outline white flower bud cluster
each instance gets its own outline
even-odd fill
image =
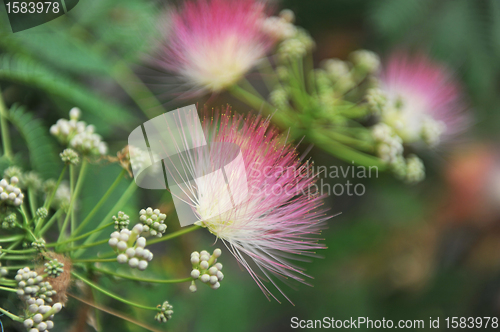
[[[68,148],[61,153],[60,154],[61,160],[65,163],[69,165],[69,164],[76,165],[79,163],[79,158],[78,154],[75,150]]]
[[[9,272],[8,271],[5,267],[2,267],[1,261],[0,263],[0,278],[4,277],[4,276],[8,275]]]
[[[348,63],[339,59],[335,58],[333,59],[328,59],[323,62],[323,67],[328,75],[332,81],[336,81],[343,78],[343,77],[350,76],[350,68]]]
[[[5,179],[9,182],[11,178],[15,176],[16,177],[19,179],[22,179],[23,174],[21,168],[20,168],[16,166],[10,166],[4,170],[3,177]]]
[[[58,139],[61,143],[65,145],[69,143],[73,137],[77,134],[85,131],[86,127],[86,123],[83,121],[78,121],[80,115],[80,111],[76,112],[72,111],[76,108],[73,108],[70,112],[70,120],[63,119],[59,119],[56,124],[52,125],[50,129],[50,133]]]
[[[51,126],[50,133],[58,139],[63,144],[68,144],[76,150],[84,154],[88,154],[103,155],[107,153],[107,146],[99,135],[94,133],[94,126],[78,120],[82,112],[77,108],[70,109],[70,120],[63,119],[59,119],[55,125]]]
[[[17,217],[15,213],[9,213],[3,220],[1,226],[3,229],[7,229],[15,227],[15,223],[17,219]]]
[[[288,104],[288,95],[287,91],[283,88],[278,86],[277,88],[270,92],[269,99],[273,105],[280,109],[286,108]]]
[[[30,304],[33,300],[40,299],[50,303],[52,301],[51,297],[55,295],[56,291],[52,289],[52,286],[47,282],[43,282],[43,277],[39,275],[34,271],[32,271],[27,267],[24,268],[19,270],[18,269],[15,279],[18,283],[18,288],[17,293],[19,296]]]
[[[16,176],[10,177],[10,182],[5,179],[0,180],[0,203],[6,203],[13,206],[18,207],[23,203],[24,195],[19,187],[17,187],[19,180]]]
[[[221,263],[217,263],[217,258],[221,256],[222,251],[218,248],[214,250],[212,256],[206,251],[204,250],[199,253],[195,251],[191,255],[191,262],[193,266],[193,270],[191,272],[191,277],[194,279],[199,279],[200,281],[209,285],[214,290],[220,288],[220,281],[222,281],[224,277],[223,273],[221,271],[223,267]],[[194,280],[193,280],[189,288],[190,292],[196,292],[197,288]]]
[[[88,125],[84,131],[76,134],[70,142],[70,146],[84,154],[105,155],[107,152],[107,147],[106,143],[102,141],[102,137],[94,132],[94,126]]]
[[[125,212],[119,211],[118,214],[118,216],[113,216],[112,218],[115,223],[114,228],[121,231],[123,229],[124,229],[128,228],[129,222],[130,224],[129,216],[124,213]]]
[[[146,208],[148,209],[143,209],[139,211],[140,216],[140,220],[143,224],[143,230],[142,232],[145,237],[149,235],[158,237],[162,237],[165,232],[168,226],[163,223],[166,218],[166,214],[161,213],[159,209],[154,209],[154,210],[150,207]]]
[[[36,210],[36,216],[40,219],[45,219],[48,215],[48,211],[45,207],[41,207]]]
[[[387,125],[383,123],[379,123],[372,127],[372,137],[376,140],[377,144],[377,152],[379,157],[385,162],[391,164],[395,162],[402,156],[404,149],[402,139],[398,135],[394,133],[393,129]]]
[[[278,51],[277,51],[281,58],[285,60],[290,59],[292,60],[303,57],[307,52],[307,47],[302,41],[297,38],[290,38],[283,41],[279,46]]]
[[[320,69],[316,70],[316,81],[319,89],[323,88],[323,93],[333,96],[335,92],[342,94],[355,86],[355,82],[352,74],[351,74],[349,65],[345,62],[338,59],[327,59],[323,64],[324,69]]]
[[[44,264],[45,268],[44,267],[44,272],[48,274],[49,277],[57,278],[60,274],[64,272],[64,264],[56,259],[54,259],[56,258],[52,259],[48,262]]]
[[[168,303],[170,302],[166,301],[161,305],[161,308],[159,304],[158,306],[160,310],[155,316],[155,320],[156,320],[161,323],[165,323],[169,320],[170,320],[174,312],[173,310],[173,306]]]
[[[28,188],[32,190],[39,190],[42,186],[42,181],[38,174],[34,172],[28,172],[23,174],[22,178],[20,178],[20,182],[21,182],[23,188]]]
[[[262,23],[262,30],[273,39],[279,41],[288,39],[294,37],[297,31],[297,29],[292,22],[288,21],[286,18],[282,17],[271,16],[264,19]]]
[[[128,144],[128,154],[130,161],[130,163],[133,173],[136,174],[148,166],[152,168],[147,170],[154,173],[160,172],[161,168],[158,162],[150,166],[151,160],[150,152]],[[152,152],[152,156],[154,160],[158,160],[159,156],[156,153]]]
[[[120,232],[116,231],[111,234],[108,244],[114,249],[117,254],[117,261],[122,264],[127,263],[133,268],[137,268],[142,271],[146,269],[148,265],[148,262],[152,260],[153,254],[147,249],[145,249],[146,243],[146,238],[138,236],[143,232],[143,224],[136,224],[132,231],[123,228]]]
[[[62,307],[62,303],[56,303],[52,305],[46,305],[43,299],[32,300],[28,301],[29,306],[27,311],[32,315],[24,321],[23,325],[27,328],[29,332],[41,332],[52,329],[55,326],[52,320],[55,314],[61,311]]]
[[[39,251],[44,251],[46,246],[46,241],[42,238],[39,239],[31,243],[31,246]]]
[[[380,59],[378,55],[373,52],[366,50],[359,50],[351,53],[350,58],[355,68],[364,73],[375,73],[379,69],[380,65]]]
[[[284,81],[288,79],[290,75],[288,70],[286,66],[281,65],[275,68],[277,69],[275,70],[278,77],[281,81]]]
[[[409,183],[416,183],[422,181],[425,177],[425,168],[423,163],[421,159],[415,155],[409,155],[406,161],[407,166],[406,175],[405,181]]]
[[[372,88],[367,90],[366,97],[365,96],[368,106],[369,110],[374,114],[380,114],[383,110],[386,104],[387,100],[387,98],[385,94],[381,89],[376,88]]]
[[[421,134],[422,140],[430,147],[434,147],[438,145],[440,141],[441,135],[445,132],[446,128],[446,124],[444,122],[435,120],[430,117],[426,117],[423,121],[422,125]]]

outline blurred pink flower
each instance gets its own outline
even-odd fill
[[[262,20],[266,17],[264,3],[252,0],[188,0],[180,11],[174,11],[171,17],[171,27],[164,45],[160,51],[159,65],[175,73],[185,82],[198,91],[209,91],[218,92],[234,84],[252,68],[260,58],[266,55],[273,42],[269,36],[265,34],[262,28]]]
[[[306,275],[303,269],[292,264],[288,259],[304,260],[304,256],[313,256],[315,250],[325,248],[315,236],[321,233],[322,224],[328,218],[322,208],[322,198],[314,189],[315,178],[311,174],[309,164],[301,162],[294,146],[287,144],[284,137],[280,136],[277,130],[271,127],[268,119],[250,115],[244,116],[232,113],[229,109],[223,113],[205,117],[202,126],[210,148],[210,159],[212,163],[225,165],[231,158],[227,149],[213,148],[223,143],[231,143],[239,148],[243,159],[246,178],[236,171],[226,170],[232,195],[236,196],[242,192],[249,192],[239,205],[223,199],[221,193],[227,190],[227,184],[194,174],[203,169],[202,174],[207,174],[204,165],[200,166],[207,157],[203,155],[203,150],[194,150],[181,168],[167,169],[167,172],[177,172],[180,176],[190,172],[195,183],[183,191],[188,195],[184,199],[191,207],[198,219],[195,224],[203,226],[220,239],[237,260],[250,274],[267,297],[276,298],[264,284],[267,279],[288,299],[272,279],[272,275],[284,279],[292,279],[306,284]],[[190,140],[186,137],[200,137],[197,133],[188,132],[183,140]],[[254,270],[255,266],[261,271],[262,275]],[[188,125],[183,127],[194,128]]]
[[[416,141],[420,136],[430,144],[434,145],[453,136],[462,131],[467,123],[464,113],[465,107],[462,96],[462,90],[460,84],[453,76],[451,71],[445,66],[432,60],[424,54],[410,55],[399,50],[390,56],[381,75],[381,87],[388,97],[389,105],[395,105],[399,110],[395,112],[389,112],[389,120],[403,139],[408,142]]]

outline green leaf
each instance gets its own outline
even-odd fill
[[[34,118],[32,114],[25,112],[24,107],[14,104],[9,111],[8,118],[10,122],[14,125],[21,134],[26,142],[27,147],[29,151],[30,161],[32,169],[39,173],[44,178],[55,178],[59,172],[62,164],[56,151],[57,151],[54,140],[50,137],[48,128],[44,127],[41,121]]]
[[[66,77],[62,74],[45,67],[41,64],[35,61],[19,55],[14,56],[10,55],[0,56],[0,79],[4,79],[32,86],[40,89],[50,94],[64,99],[73,105],[79,107],[85,112],[89,112],[96,116],[107,124],[125,128],[135,119],[131,112],[99,96],[92,91]]]

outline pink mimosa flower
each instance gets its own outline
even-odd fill
[[[207,174],[203,149],[193,150],[183,158],[182,167],[167,167],[167,172],[176,173],[183,178],[187,172],[194,181],[183,190],[186,195],[183,200],[190,205],[198,221],[195,224],[205,227],[226,245],[228,249],[238,261],[250,274],[267,297],[276,298],[264,284],[267,279],[286,297],[271,277],[291,279],[306,283],[304,270],[290,263],[290,259],[303,260],[304,256],[313,256],[315,250],[325,248],[315,236],[320,234],[322,225],[327,218],[322,207],[322,197],[311,187],[316,182],[310,171],[310,165],[301,161],[294,146],[287,144],[277,130],[271,127],[269,119],[264,119],[259,116],[245,116],[234,114],[229,109],[223,113],[204,118],[202,125],[204,134],[208,141],[211,165],[225,165],[233,159],[233,151],[229,149],[216,147],[226,144],[236,146],[243,159],[244,165],[244,176],[237,170],[226,169],[226,176],[231,192],[235,197],[244,192],[246,196],[239,205],[222,197],[228,186],[225,182],[218,182],[215,177],[209,178],[202,176]],[[183,144],[192,138],[199,137],[198,133],[187,132],[181,140]],[[187,124],[183,124],[183,128],[195,128]],[[253,271],[256,266],[260,271]],[[216,171],[219,167],[212,166]]]
[[[184,81],[198,90],[218,92],[234,84],[254,66],[258,60],[265,56],[274,41],[262,30],[262,21],[266,17],[264,4],[253,0],[188,0],[180,11],[175,11],[171,18],[171,29],[164,45],[160,51],[159,65],[175,73]]]
[[[431,145],[435,145],[444,140],[448,139],[462,130],[466,123],[464,115],[465,106],[461,94],[461,87],[447,67],[434,61],[422,54],[412,56],[400,51],[391,54],[381,75],[381,87],[388,99],[389,105],[395,108],[386,112],[386,122],[393,126],[404,141],[410,143],[422,139]]]

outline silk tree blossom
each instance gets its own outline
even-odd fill
[[[192,0],[185,3],[182,9],[174,12],[171,17],[171,26],[166,42],[160,51],[159,65],[164,68],[175,73],[184,81],[198,90],[218,92],[234,84],[252,68],[258,60],[264,57],[273,43],[273,39],[262,30],[262,22],[265,15],[265,7],[263,3],[252,0],[231,1],[227,0]]]
[[[395,52],[389,59],[381,75],[381,89],[385,94],[387,102],[382,113],[382,118],[384,122],[392,126],[405,143],[411,143],[422,140],[431,146],[435,146],[441,141],[458,133],[465,126],[464,106],[462,102],[460,85],[454,80],[451,72],[444,66],[433,61],[423,54],[411,56],[402,52]]]
[[[315,236],[321,233],[322,224],[327,218],[322,207],[322,198],[314,192],[311,196],[311,187],[316,180],[309,175],[308,165],[301,162],[294,146],[287,144],[284,137],[280,136],[276,129],[270,126],[269,119],[253,116],[244,117],[228,110],[224,113],[205,118],[202,126],[209,145],[208,151],[213,170],[207,170],[204,163],[207,158],[205,149],[192,149],[187,156],[181,158],[184,162],[181,168],[166,165],[167,173],[176,173],[181,177],[186,175],[194,180],[187,185],[178,181],[177,185],[183,185],[186,196],[181,198],[189,205],[197,219],[196,224],[206,228],[224,243],[237,260],[250,274],[267,297],[271,296],[277,300],[264,283],[267,278],[286,297],[273,280],[272,276],[307,283],[305,279],[309,277],[303,269],[291,263],[290,259],[307,256],[313,256],[315,250],[325,248]],[[230,150],[217,148],[222,144],[232,143],[239,148],[245,164],[244,175],[238,170],[226,168],[226,182],[204,175],[221,169],[220,165],[226,165],[232,161],[234,156]],[[228,181],[231,193],[235,197],[244,192],[248,194],[239,204],[234,204],[235,199],[225,199],[223,193],[227,191],[228,185]],[[181,148],[189,140],[195,140],[200,137],[199,133],[187,132],[181,139]],[[179,123],[184,128],[197,128],[187,123]],[[291,168],[295,172],[282,172]],[[254,271],[255,265],[260,271]],[[193,142],[196,147],[198,142]]]

